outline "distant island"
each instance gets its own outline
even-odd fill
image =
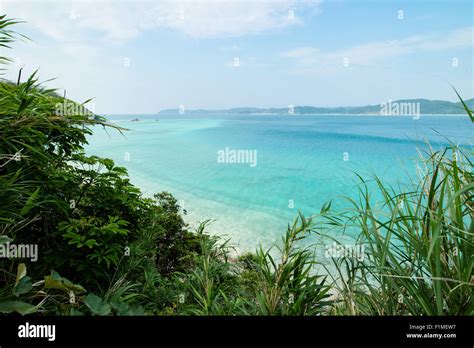
[[[290,114],[299,115],[342,115],[346,114],[357,115],[409,115],[418,112],[421,114],[444,115],[462,115],[464,110],[461,102],[452,102],[440,100],[416,99],[401,99],[403,100],[388,101],[384,103],[374,105],[339,107],[291,106],[280,108],[268,108],[242,107],[226,109],[220,109],[206,110],[207,109],[184,110],[183,108],[169,109],[162,110],[157,114],[162,115],[199,114],[215,114],[238,115],[286,115]],[[465,101],[469,108],[474,108],[474,98]]]

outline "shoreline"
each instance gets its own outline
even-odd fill
[[[293,222],[289,221],[280,224],[272,215],[262,212],[253,212],[253,215],[247,215],[243,220],[241,214],[236,212],[239,207],[232,207],[227,204],[199,197],[185,192],[181,189],[165,184],[151,181],[136,171],[128,169],[131,182],[140,189],[145,197],[152,197],[156,193],[166,191],[170,193],[180,202],[180,197],[184,194],[189,201],[185,206],[186,214],[180,211],[185,222],[191,231],[195,230],[201,222],[208,220],[212,221],[204,230],[210,235],[222,237],[222,242],[230,239],[230,248],[228,256],[235,263],[241,255],[248,252],[254,253],[261,245],[264,249],[271,248],[273,257],[278,260],[278,248],[281,237],[286,232],[287,226]],[[332,258],[326,258],[325,253],[326,248],[332,244],[332,239],[314,234],[304,241],[314,248],[314,255],[316,263],[313,270],[317,274],[330,277],[335,270]],[[229,215],[213,217],[211,211],[216,212],[218,206],[229,206],[235,215]],[[247,228],[241,224],[242,220],[248,221],[250,218],[251,224],[256,223],[253,229]],[[354,241],[354,237],[347,234],[340,234],[338,238],[345,239],[349,242]],[[259,235],[255,230],[273,230],[275,234]],[[330,244],[323,244],[322,240],[327,240]],[[191,210],[187,207],[195,207]],[[273,221],[273,226],[269,221]]]
[[[146,120],[150,120],[158,121],[158,117],[187,119],[188,118],[197,118],[203,116],[209,116],[209,118],[217,117],[230,116],[242,117],[249,116],[260,116],[258,117],[275,116],[289,117],[300,116],[310,116],[314,117],[321,116],[346,117],[378,117],[383,118],[387,117],[392,118],[397,117],[408,118],[412,118],[416,117],[416,120],[422,117],[465,117],[465,114],[431,114],[409,115],[382,115],[378,113],[362,114],[346,114],[334,113],[320,114],[322,113],[314,114],[300,114],[296,113],[292,114],[270,113],[266,114],[258,113],[234,114],[222,113],[210,114],[189,112],[186,114],[156,114],[138,113],[124,114],[104,113],[100,114],[106,117],[114,117],[127,116],[127,118],[114,120],[113,121],[139,122]],[[138,116],[144,117],[143,120],[134,121]]]
[[[212,222],[205,227],[208,234],[221,236],[223,240],[230,239],[232,247],[236,250],[237,255],[247,252],[253,252],[260,244],[266,247],[271,245],[278,240],[279,235],[285,232],[284,228],[288,222],[283,219],[279,222],[277,217],[267,213],[230,205],[230,204],[219,202],[187,192],[185,190],[161,181],[152,181],[138,171],[127,168],[131,182],[140,189],[145,197],[151,198],[154,194],[165,191],[169,192],[177,199],[183,219],[191,230],[195,230],[201,222],[208,221]],[[273,230],[277,233],[271,235],[262,233],[264,230]],[[241,218],[242,214],[246,212],[250,213],[243,219]],[[233,214],[226,214],[226,210],[232,213]],[[253,226],[252,230],[249,226]]]

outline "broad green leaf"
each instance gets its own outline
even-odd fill
[[[111,309],[110,305],[98,296],[94,294],[90,294],[88,295],[87,295],[84,302],[91,311],[93,314],[100,315],[106,315],[110,314],[111,310]]]
[[[20,263],[18,266],[17,270],[16,283],[17,285],[21,279],[27,274],[26,265],[24,263]]]
[[[23,315],[33,313],[37,311],[37,307],[25,302],[21,301],[15,301],[17,300],[13,301],[10,301],[0,302],[0,313],[11,313],[16,312]]]
[[[9,243],[10,242],[14,240],[6,236],[2,235],[1,237],[0,235],[0,245],[3,244]]]
[[[74,284],[67,279],[62,277],[56,272],[55,271],[51,271],[51,275],[50,276],[46,276],[44,280],[45,280],[44,287],[46,289],[58,289],[66,291],[72,290],[79,293],[86,292],[86,291],[81,285],[75,284]]]
[[[23,276],[15,286],[13,289],[13,293],[16,297],[17,296],[28,293],[30,290],[31,292],[32,286],[31,277],[27,276]]]
[[[70,309],[69,315],[74,316],[84,316],[85,314],[75,308],[71,308],[71,311]]]

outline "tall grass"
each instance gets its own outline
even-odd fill
[[[211,237],[204,234],[205,228],[210,221],[205,221],[199,225],[196,234],[198,235],[201,252],[197,258],[195,267],[187,272],[177,273],[178,281],[183,283],[186,293],[178,293],[178,303],[185,303],[183,314],[204,315],[219,315],[232,314],[234,307],[231,303],[232,300],[225,294],[233,292],[229,286],[231,282],[228,278],[231,278],[232,265],[227,262],[229,250],[228,241],[221,242],[221,238],[214,236]]]
[[[380,178],[375,177],[376,188],[382,199],[381,205],[374,203],[366,180],[360,178],[359,200],[348,199],[352,209],[341,214],[332,216],[327,227],[330,231],[340,227],[344,231],[357,229],[359,233],[357,242],[365,245],[365,258],[361,260],[346,256],[333,260],[336,271],[332,275],[338,295],[338,303],[333,310],[333,314],[370,315],[472,315],[474,308],[472,302],[474,283],[473,271],[474,259],[474,208],[473,195],[474,191],[472,153],[468,149],[452,145],[440,151],[429,150],[419,161],[422,165],[420,182],[412,190],[405,192],[389,187]]]
[[[282,236],[281,243],[278,247],[277,260],[272,254],[272,249],[259,248],[256,254],[255,268],[258,276],[260,289],[256,295],[259,311],[262,315],[311,315],[322,314],[331,301],[327,301],[329,288],[326,282],[326,278],[313,273],[316,262],[313,251],[311,247],[302,247],[297,243],[308,237],[313,227],[312,219],[308,219],[301,215],[288,228],[286,234]]]
[[[186,300],[183,299],[184,314],[205,315],[320,315],[326,312],[332,302],[328,300],[330,290],[325,278],[314,273],[315,258],[311,247],[301,247],[297,244],[309,235],[313,226],[312,220],[300,215],[288,228],[278,245],[266,249],[259,247],[254,254],[247,254],[229,263],[229,248],[227,242],[220,243],[220,237],[210,237],[204,234],[205,223],[200,226],[197,232],[200,237],[202,249],[195,268],[179,275],[186,293]]]

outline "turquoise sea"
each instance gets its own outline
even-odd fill
[[[252,250],[260,243],[268,244],[276,241],[300,210],[308,216],[320,211],[323,204],[332,200],[335,210],[346,205],[340,196],[356,196],[356,172],[368,178],[375,173],[387,183],[395,185],[406,178],[417,174],[415,162],[419,155],[417,150],[424,151],[427,147],[424,141],[429,141],[435,149],[450,141],[469,146],[474,138],[473,128],[467,116],[423,116],[419,118],[392,116],[323,116],[319,115],[295,116],[244,115],[240,116],[212,116],[203,114],[198,116],[165,117],[161,116],[110,116],[110,120],[130,130],[123,135],[113,130],[106,131],[96,126],[87,146],[87,153],[113,158],[118,165],[128,168],[132,181],[148,195],[165,190],[173,193],[187,213],[186,219],[194,228],[200,220],[215,219],[208,231],[229,237],[239,251]],[[232,158],[227,156],[227,163],[218,160],[219,151],[225,151],[234,150],[246,150],[256,154],[255,163],[228,163]],[[139,117],[139,123],[130,121]]]

